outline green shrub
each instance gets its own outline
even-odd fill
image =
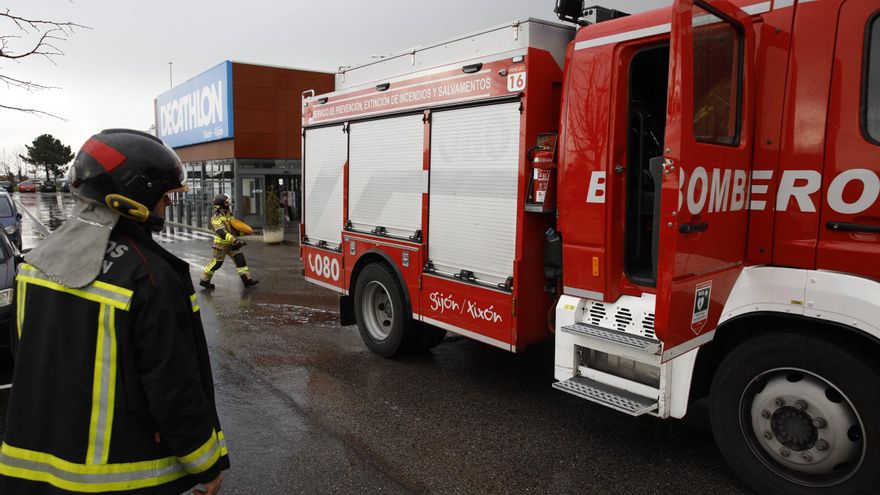
[[[275,189],[272,188],[268,190],[266,198],[265,222],[265,226],[276,227],[281,225],[282,215],[279,197]]]

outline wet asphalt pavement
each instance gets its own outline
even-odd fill
[[[296,244],[270,245],[253,240],[243,250],[260,285],[245,291],[231,263],[226,263],[214,279],[217,289],[198,295],[214,367],[218,405],[232,460],[221,494],[352,493],[593,493],[732,494],[749,493],[728,469],[714,443],[704,407],[697,405],[683,421],[632,418],[552,389],[553,346],[550,342],[516,355],[453,335],[430,352],[391,361],[369,353],[355,328],[337,326],[335,293],[303,282]],[[194,282],[209,258],[210,242],[193,233],[166,234],[165,247],[190,263]],[[71,203],[68,195],[36,195],[15,198],[50,229],[58,228]],[[24,247],[36,245],[43,235],[26,214]],[[0,391],[0,413],[5,411],[8,391]]]

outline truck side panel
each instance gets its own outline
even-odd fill
[[[788,77],[782,141],[782,154],[778,172],[772,179],[778,189],[775,198],[753,192],[751,198],[753,206],[755,200],[766,201],[765,209],[775,209],[773,264],[803,268],[814,268],[819,226],[819,206],[822,199],[821,184],[825,146],[825,136],[828,117],[828,99],[831,82],[831,68],[836,35],[835,26],[839,7],[839,2],[809,2],[796,5],[790,56],[791,63]]]

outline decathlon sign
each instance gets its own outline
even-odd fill
[[[183,146],[224,139],[233,137],[232,101],[232,63],[227,61],[179,85],[157,97],[157,126],[160,138],[173,147]]]

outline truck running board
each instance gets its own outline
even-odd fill
[[[553,387],[576,396],[634,416],[639,416],[658,409],[658,402],[654,400],[602,383],[581,376],[577,376],[568,380],[553,383]]]
[[[575,324],[561,327],[563,331],[574,334],[623,346],[641,351],[647,354],[659,354],[661,347],[659,342],[648,338],[584,323],[575,323]]]

